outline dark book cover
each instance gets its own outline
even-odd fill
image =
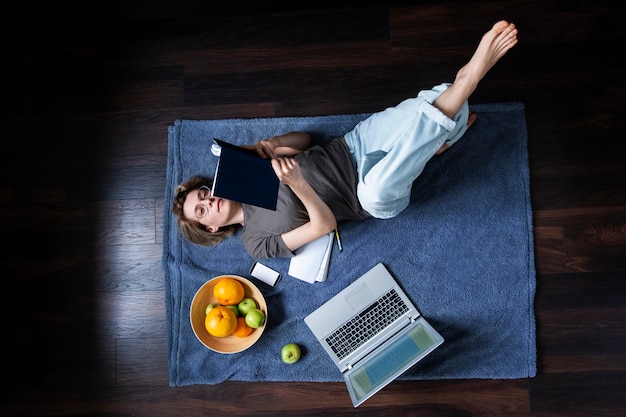
[[[279,181],[271,165],[271,160],[260,157],[255,151],[243,148],[218,139],[213,139],[221,148],[213,185],[212,195],[223,198],[272,210],[276,210],[279,185]]]

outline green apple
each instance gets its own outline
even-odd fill
[[[251,309],[257,308],[257,306],[255,300],[249,297],[245,297],[240,301],[238,305],[239,310],[240,314],[245,316]]]
[[[205,310],[205,314],[208,314],[211,310],[219,305],[218,303],[212,303],[208,304]]]
[[[288,343],[282,347],[281,352],[281,357],[283,361],[288,364],[292,364],[296,362],[300,359],[301,355],[301,349],[298,344],[294,343]]]
[[[245,317],[245,321],[247,325],[253,328],[258,328],[262,326],[265,322],[265,315],[258,307],[253,309],[249,310]]]
[[[230,309],[234,312],[236,317],[240,317],[240,311],[237,305],[227,305],[226,307]]]

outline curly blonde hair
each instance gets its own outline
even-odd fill
[[[196,176],[192,176],[186,181],[178,185],[175,189],[172,207],[172,213],[176,215],[177,221],[177,228],[183,237],[193,243],[205,246],[213,246],[218,244],[225,239],[233,235],[238,227],[237,225],[230,225],[221,227],[217,232],[209,232],[204,225],[194,220],[187,219],[183,212],[183,207],[188,194],[192,191],[198,189],[202,186],[212,187],[214,179]]]

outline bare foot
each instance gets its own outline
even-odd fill
[[[432,104],[450,118],[454,118],[463,105],[469,98],[485,75],[505,53],[518,43],[516,26],[505,20],[501,20],[493,25],[491,29],[484,34],[476,50],[470,59],[457,73],[454,82],[438,96]]]
[[[473,124],[477,119],[478,115],[470,110],[469,116],[468,117],[467,126],[468,128],[472,126]],[[449,148],[451,146],[448,144],[444,143],[439,149],[436,153],[436,155],[440,155],[441,154]]]
[[[518,32],[514,24],[502,19],[494,25],[488,32],[484,34],[477,48],[469,62],[458,71],[457,75],[457,79],[468,78],[473,84],[477,84],[495,64],[509,50],[518,43],[517,36]]]

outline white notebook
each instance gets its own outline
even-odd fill
[[[331,232],[307,244],[296,250],[295,256],[291,258],[288,274],[293,277],[304,281],[310,283],[325,281],[327,277],[331,253],[334,240],[334,233]]]

